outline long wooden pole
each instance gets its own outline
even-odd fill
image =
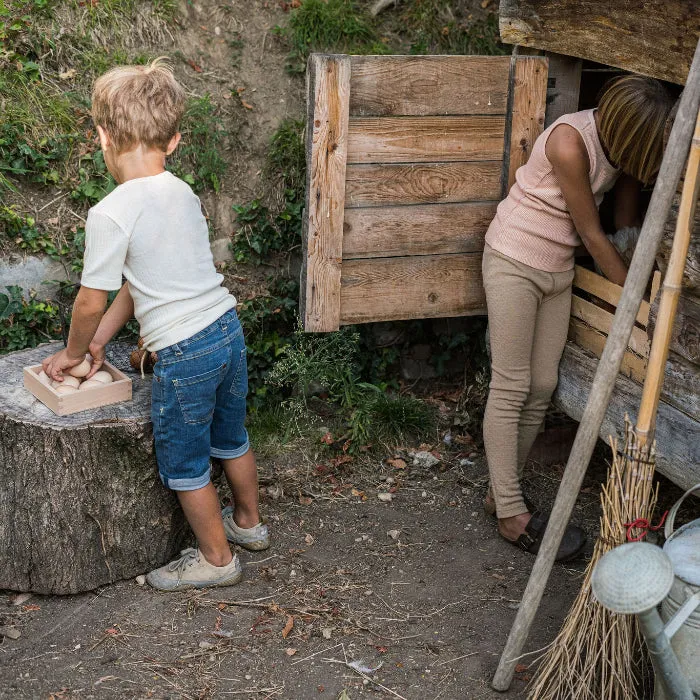
[[[515,669],[536,614],[565,529],[570,517],[599,434],[600,428],[613,391],[623,355],[651,272],[667,215],[687,154],[700,102],[700,43],[698,43],[678,111],[664,156],[660,171],[611,329],[594,380],[542,543],[492,683],[494,690],[503,691],[509,689]]]
[[[698,113],[689,157],[669,263],[663,283],[647,370],[635,432],[640,445],[652,441],[655,428],[656,411],[662,387],[665,367],[674,323],[691,236],[700,184],[700,113]]]

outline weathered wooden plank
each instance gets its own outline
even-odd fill
[[[668,403],[663,396],[658,409],[656,428],[657,454],[657,470],[685,490],[700,481],[700,423]],[[559,369],[559,384],[554,396],[554,405],[576,420],[581,419],[592,383],[598,361],[593,355],[569,342],[565,349]],[[622,375],[618,375],[613,396],[600,429],[600,437],[607,442],[609,434],[616,436],[620,444],[624,444],[624,417],[626,413],[634,418],[637,414],[642,390],[641,385]]]
[[[622,287],[597,274],[592,271],[580,266],[576,266],[573,286],[591,294],[596,297],[616,307],[619,302],[622,292]],[[642,327],[646,327],[649,317],[650,306],[648,302],[642,300],[636,320]]]
[[[578,111],[580,86],[582,71],[582,63],[581,59],[550,52],[546,53],[549,60],[547,96],[547,103],[544,127],[546,128],[563,115]]]
[[[343,255],[344,259],[477,252],[483,251],[485,233],[496,211],[496,202],[448,204],[413,206],[354,208],[346,209],[343,245]]]
[[[574,316],[570,320],[568,338],[579,346],[593,353],[596,357],[601,358],[607,336]],[[647,359],[639,356],[630,351],[626,351],[621,362],[620,372],[642,384],[646,374]]]
[[[359,117],[350,119],[348,143],[348,163],[391,163],[502,160],[506,116],[451,116],[447,117]]]
[[[485,301],[481,273],[481,253],[454,255],[416,256],[400,258],[382,258],[344,261],[342,269],[341,292],[341,324],[346,324],[420,318],[434,318],[481,314],[485,314]]]
[[[571,315],[585,322],[593,328],[602,332],[607,335],[610,331],[614,318],[614,314],[586,300],[574,295],[572,298]],[[650,346],[650,342],[645,331],[637,327],[633,327],[628,343],[628,347],[635,353],[641,357],[648,358]]]
[[[353,165],[347,166],[346,179],[345,202],[347,207],[382,206],[480,201],[492,201],[499,198],[501,167],[500,161],[450,163]]]
[[[508,88],[509,57],[463,56],[352,56],[350,116],[412,116],[486,114],[505,114]]]
[[[526,56],[517,58],[515,65],[509,156],[508,189],[514,183],[516,170],[526,163],[536,139],[543,131],[545,117],[548,69],[548,59],[541,57]]]
[[[338,330],[340,315],[340,287],[347,145],[348,139],[350,60],[347,56],[311,55],[309,62],[309,101],[314,105],[312,118],[309,122],[307,144],[311,151],[307,153],[308,183],[306,201],[306,211],[308,216],[306,260],[306,289],[301,291],[306,295],[304,323],[306,330],[318,332]]]
[[[696,371],[700,377],[700,299],[691,295],[686,292],[682,292],[679,299],[671,337],[670,349],[679,355],[697,366]],[[658,299],[651,307],[648,335],[652,337],[658,311]]]
[[[696,420],[700,422],[700,373],[697,366],[674,352],[669,352],[667,362],[664,369],[664,377],[661,397],[670,404],[673,405]]]
[[[700,206],[696,207],[690,244],[683,276],[683,287],[690,294],[700,297]],[[668,218],[664,227],[664,234],[658,249],[656,259],[661,270],[665,273],[670,255],[676,224],[680,202],[680,193],[675,193]]]
[[[700,31],[700,0],[628,0],[616,3],[608,3],[601,0],[501,0],[499,7],[501,40],[507,43],[529,46],[577,57],[679,83],[685,83]]]

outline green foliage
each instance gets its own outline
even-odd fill
[[[35,346],[48,340],[54,340],[61,337],[61,325],[58,306],[49,302],[38,300],[33,294],[27,301],[23,297],[21,286],[6,287],[8,294],[0,293],[0,354]]]
[[[308,56],[311,52],[331,51],[341,53],[366,54],[379,54],[388,52],[388,47],[380,41],[372,19],[355,0],[302,0],[301,5],[291,12],[288,26],[277,31],[286,38],[291,47],[288,64],[289,70],[303,72]]]
[[[296,200],[302,200],[304,196],[306,169],[306,154],[304,140],[305,124],[303,120],[288,119],[283,120],[271,139],[267,157],[266,172],[269,176],[281,178],[284,189],[293,191]]]
[[[190,99],[181,125],[182,141],[178,148],[169,160],[168,169],[191,185],[195,193],[210,188],[219,193],[221,186],[221,179],[226,170],[226,162],[220,153],[226,135],[221,128],[215,105],[211,101],[211,95],[207,94],[202,97]]]

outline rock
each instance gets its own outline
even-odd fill
[[[401,530],[393,529],[388,531],[387,532],[387,536],[394,540],[397,540],[400,535]]]
[[[140,575],[135,578],[135,582],[140,586],[144,586],[146,582],[146,576],[144,575]]]
[[[21,636],[21,632],[15,628],[10,626],[0,626],[0,635],[12,640],[16,640]]]
[[[385,492],[377,493],[377,497],[380,501],[385,502],[391,502],[393,499],[393,494]]]
[[[414,453],[413,458],[413,466],[425,469],[429,469],[439,464],[441,460],[431,453],[426,451],[422,451]]]

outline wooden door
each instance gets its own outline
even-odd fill
[[[345,324],[483,314],[486,306],[480,273],[485,232],[518,167],[524,163],[544,123],[548,59],[540,57],[418,56],[357,56],[313,54],[310,58],[307,79],[307,189],[303,248],[307,257],[302,271],[301,314],[306,331],[333,331]]]

